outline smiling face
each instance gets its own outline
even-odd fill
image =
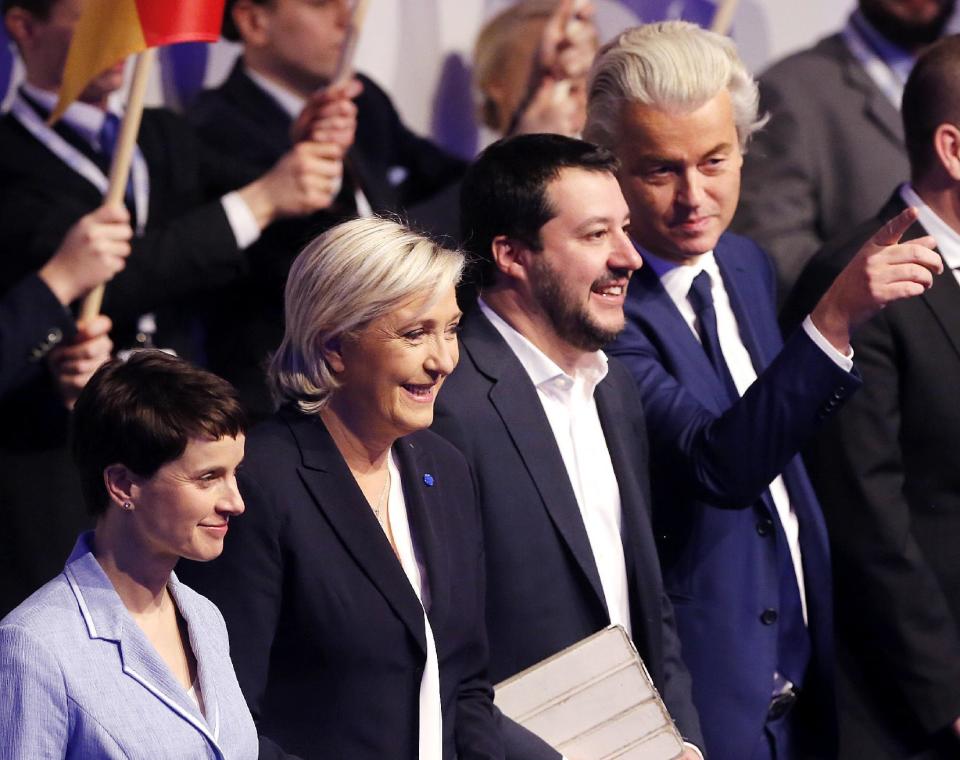
[[[149,479],[134,476],[130,496],[135,508],[128,515],[135,540],[145,552],[155,556],[206,561],[216,558],[222,552],[229,519],[244,512],[244,504],[237,488],[236,473],[243,458],[245,437],[241,434],[235,438],[226,436],[217,440],[191,438],[180,458],[162,465]]]
[[[579,351],[595,351],[612,340],[624,327],[623,306],[630,275],[643,264],[628,236],[629,212],[615,177],[608,173],[568,167],[548,185],[546,195],[554,216],[540,228],[541,250],[527,252],[530,289],[534,301],[549,322],[554,338]]]
[[[357,335],[343,339],[339,352],[329,358],[340,385],[331,399],[331,407],[368,441],[389,444],[397,438],[432,425],[434,402],[444,380],[455,368],[459,358],[457,331],[461,313],[456,301],[455,289],[451,286],[438,298],[418,297],[372,322]]]
[[[713,249],[733,218],[739,199],[742,160],[729,93],[724,90],[700,106],[690,111],[669,111],[638,103],[629,103],[622,109],[617,153],[622,165],[620,176],[621,185],[631,212],[631,235],[640,246],[665,259],[679,263],[691,263],[696,257]]]

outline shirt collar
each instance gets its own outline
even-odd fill
[[[641,248],[641,255],[644,261],[657,275],[665,289],[675,303],[686,301],[694,278],[702,271],[706,271],[710,276],[712,281],[716,282],[721,275],[714,254],[712,250],[698,256],[692,263],[683,265],[659,257]]]
[[[905,82],[916,61],[916,56],[894,44],[882,35],[867,19],[859,10],[855,10],[851,15],[849,22],[855,29],[878,57],[894,72],[901,81]]]
[[[936,241],[938,249],[948,268],[953,269],[960,269],[960,234],[938,216],[933,209],[924,202],[909,183],[904,183],[899,189],[901,199],[909,206],[915,206],[918,210],[918,220],[928,234],[932,236]]]
[[[69,105],[62,117],[62,121],[83,137],[90,144],[98,147],[99,134],[105,118],[105,112],[96,106],[76,100]],[[50,91],[41,89],[25,81],[21,86],[25,94],[39,105],[49,111],[53,111],[58,99],[58,94]],[[120,113],[115,107],[115,103],[111,102],[107,105],[109,111],[120,117]]]
[[[294,120],[299,116],[306,103],[306,99],[274,81],[247,67],[246,72],[251,80],[269,96]]]
[[[569,380],[571,384],[579,380],[586,386],[591,394],[596,385],[606,376],[608,369],[608,360],[604,352],[599,350],[585,354],[575,369],[573,376],[569,375],[527,338],[511,326],[480,297],[477,304],[484,315],[503,338],[520,362],[536,387],[544,386],[560,378]]]

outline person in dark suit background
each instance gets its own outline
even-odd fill
[[[461,209],[467,251],[479,262],[480,299],[461,325],[461,362],[442,390],[433,429],[455,444],[470,461],[480,496],[486,558],[486,622],[490,643],[492,678],[498,682],[614,623],[625,626],[684,737],[695,745],[701,742],[698,720],[690,699],[689,677],[681,659],[671,606],[663,591],[649,516],[646,430],[639,400],[627,371],[598,350],[623,327],[622,305],[627,282],[641,262],[626,234],[627,210],[614,175],[617,163],[609,153],[581,141],[555,135],[524,135],[495,143],[483,152],[464,178]],[[688,747],[684,757],[697,757],[697,749]]]
[[[831,757],[835,747],[832,604],[828,542],[822,515],[797,452],[823,420],[859,385],[848,354],[851,328],[893,299],[928,288],[939,257],[922,245],[892,245],[914,218],[908,212],[869,242],[784,348],[775,321],[773,268],[763,252],[752,242],[726,233],[738,199],[742,150],[758,125],[756,88],[730,40],[686,22],[670,22],[629,29],[601,50],[591,75],[586,136],[613,150],[621,161],[620,182],[630,210],[630,235],[647,264],[631,282],[626,304],[627,326],[608,350],[625,362],[640,387],[651,442],[654,521],[666,587],[672,599],[709,755],[717,759]]]
[[[271,413],[272,407],[264,378],[265,359],[283,335],[282,292],[290,262],[304,244],[324,230],[352,216],[406,211],[459,179],[466,164],[410,131],[402,122],[390,99],[372,80],[360,74],[345,85],[330,85],[337,69],[351,11],[347,0],[313,3],[292,0],[231,0],[227,5],[223,31],[226,38],[243,42],[243,52],[224,84],[200,94],[186,114],[206,143],[261,172],[272,165],[301,136],[310,134],[337,142],[347,152],[334,203],[317,213],[273,226],[250,250],[252,266],[248,276],[221,292],[217,306],[208,312],[209,340],[207,352],[213,368],[237,385],[245,401],[258,417]]]
[[[226,553],[214,564],[180,567],[180,575],[219,606],[227,622],[238,679],[261,731],[287,750],[305,758],[432,760],[493,760],[504,753],[485,670],[487,653],[483,622],[482,542],[471,477],[461,454],[429,430],[436,395],[457,362],[459,309],[454,295],[464,258],[391,221],[364,217],[333,227],[305,248],[293,265],[285,295],[286,334],[270,365],[271,384],[284,406],[249,435],[240,487],[250,519],[232,530]]]
[[[956,392],[960,379],[960,216],[960,102],[956,86],[960,72],[960,37],[950,36],[935,44],[920,57],[904,89],[902,116],[911,169],[910,182],[900,186],[875,218],[825,246],[812,260],[798,282],[797,300],[783,316],[789,318],[831,283],[873,226],[911,206],[919,209],[919,218],[908,236],[932,236],[947,270],[921,297],[891,305],[857,332],[853,344],[865,386],[806,452],[829,527],[836,571],[841,758],[933,760],[960,755],[960,565],[956,549],[960,489],[957,441],[960,429]]]
[[[204,176],[210,168],[189,125],[164,109],[146,109],[140,131],[128,199],[132,227],[137,231],[125,267],[111,282],[104,299],[104,314],[112,320],[111,338],[118,350],[150,342],[148,333],[156,327],[153,343],[197,359],[196,316],[211,289],[239,275],[245,265],[242,249],[274,218],[328,205],[331,198],[330,172],[338,172],[340,149],[332,145],[300,144],[272,169],[234,193],[212,201],[206,196]],[[44,122],[55,100],[74,26],[84,6],[83,0],[3,0],[4,21],[25,65],[25,81],[0,125],[0,295],[46,264],[74,222],[100,205],[106,189],[111,138],[115,136],[118,117],[109,100],[123,82],[122,63],[97,76],[53,129]],[[80,505],[78,481],[66,451],[68,410],[47,375],[35,373],[0,402],[0,503],[5,504],[8,520],[0,538],[0,613],[7,611],[60,570],[74,538],[87,523]]]
[[[942,35],[955,9],[955,0],[922,0],[908,3],[897,0],[859,0],[843,29],[771,66],[760,76],[761,112],[769,113],[770,123],[756,135],[745,158],[743,196],[733,224],[734,231],[754,239],[772,256],[776,268],[779,305],[785,301],[808,260],[828,241],[846,233],[852,225],[868,219],[884,200],[884,194],[906,175],[908,167],[899,112],[903,86],[919,53]]]
[[[61,398],[70,405],[94,371],[109,357],[112,345],[108,336],[111,320],[101,315],[91,324],[77,326],[67,306],[93,288],[109,280],[124,267],[132,236],[127,212],[122,209],[104,206],[83,217],[69,231],[54,255],[38,272],[27,275],[0,297],[0,398],[9,389],[27,381],[32,373],[44,371],[42,362],[52,353],[52,369]]]

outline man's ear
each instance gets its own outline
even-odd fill
[[[960,127],[951,123],[943,123],[936,128],[933,139],[935,148],[940,164],[953,181],[960,182]]]
[[[507,278],[524,281],[528,278],[529,260],[530,250],[528,246],[515,238],[501,235],[494,238],[491,244],[491,251],[494,263],[498,271]]]
[[[107,466],[104,470],[103,477],[105,487],[110,500],[115,506],[120,507],[125,504],[135,503],[139,492],[142,479],[122,464],[116,463]]]
[[[245,45],[253,47],[261,47],[267,44],[270,38],[269,31],[270,21],[269,17],[270,9],[264,4],[257,3],[252,0],[237,0],[229,10],[232,16],[233,21],[241,40]]]

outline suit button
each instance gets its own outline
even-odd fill
[[[761,622],[765,625],[772,625],[776,622],[778,618],[778,614],[776,610],[771,608],[768,608],[762,612],[760,618]]]
[[[757,521],[756,528],[757,533],[762,537],[766,537],[772,534],[774,528],[773,521],[767,517]]]

